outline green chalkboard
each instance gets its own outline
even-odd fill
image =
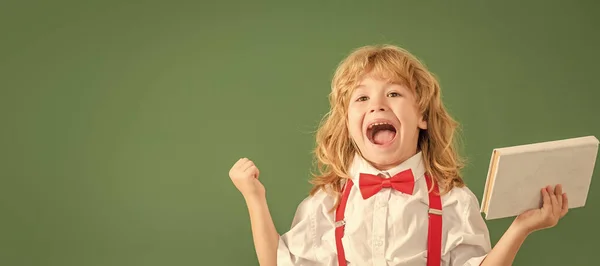
[[[598,3],[594,1],[227,1],[6,1],[0,2],[0,265],[14,266],[257,265],[246,205],[228,177],[229,168],[239,157],[251,157],[259,167],[274,220],[280,234],[288,229],[297,205],[308,193],[316,126],[328,109],[327,95],[333,71],[341,59],[358,46],[387,43],[402,46],[416,55],[439,77],[446,106],[462,126],[463,153],[469,161],[464,172],[466,183],[480,199],[492,148],[587,135],[600,136],[599,74],[600,50]],[[600,219],[596,214],[600,204],[600,186],[593,180],[586,208],[572,210],[557,227],[531,235],[520,250],[514,265],[591,265],[596,259]],[[488,222],[494,244],[510,224],[511,218]],[[592,180],[600,178],[597,166]]]

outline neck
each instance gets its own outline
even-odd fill
[[[411,158],[419,152],[420,152],[420,150],[416,150],[416,151],[405,156],[400,157],[399,159],[387,164],[379,164],[369,160],[363,157],[369,164],[375,168],[380,171],[386,171],[391,169],[403,163],[407,160]]]

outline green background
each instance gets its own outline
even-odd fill
[[[88,266],[111,265],[257,265],[246,206],[228,176],[228,170],[239,157],[250,157],[259,166],[276,226],[281,234],[289,228],[296,206],[307,194],[315,127],[328,108],[327,95],[332,74],[339,61],[353,49],[366,44],[392,43],[406,48],[421,58],[440,79],[444,100],[451,113],[462,124],[465,155],[469,160],[464,179],[480,200],[492,148],[497,147],[588,135],[600,136],[599,73],[600,50],[598,1],[367,1],[226,1],[210,3],[206,1],[4,1],[0,3],[0,265]],[[600,203],[598,182],[593,182],[586,207],[572,210],[557,227],[530,235],[519,252],[515,265],[590,265],[597,260],[600,218],[596,212]],[[497,241],[513,219],[488,221],[493,243]]]

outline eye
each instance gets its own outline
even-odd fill
[[[365,101],[369,98],[366,96],[362,96],[360,97],[355,101]]]
[[[401,95],[399,93],[395,92],[392,92],[388,93],[388,96],[391,97],[400,97]]]

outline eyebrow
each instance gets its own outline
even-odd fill
[[[366,90],[366,85],[361,85],[363,84],[359,85],[353,88],[355,89],[352,90],[352,94],[354,94],[354,93]]]
[[[401,86],[405,86],[403,84],[394,82],[388,82],[384,85],[384,89],[388,89],[391,86],[397,85]],[[355,85],[354,90],[359,90],[359,89],[363,90],[367,88],[367,85],[363,84],[360,84],[356,86]]]

